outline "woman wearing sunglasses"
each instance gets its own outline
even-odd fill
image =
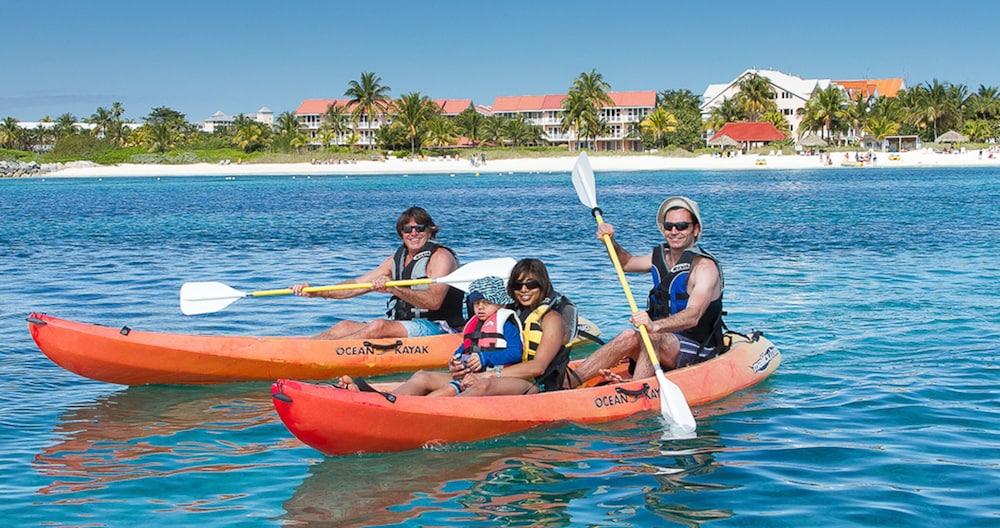
[[[355,297],[372,291],[391,294],[385,318],[364,322],[344,320],[315,337],[325,339],[403,337],[420,337],[453,332],[464,324],[463,309],[464,292],[446,284],[433,284],[421,287],[402,288],[386,287],[385,283],[394,280],[444,277],[459,268],[457,257],[451,249],[435,242],[439,229],[427,211],[420,207],[410,207],[401,213],[396,222],[396,231],[401,240],[401,245],[375,269],[353,280],[343,283],[373,283],[371,290],[353,290],[307,293],[303,291],[309,283],[297,284],[291,287],[296,295],[340,299]]]
[[[462,378],[462,396],[527,394],[543,391],[558,390],[564,386],[569,358],[569,351],[566,345],[572,332],[576,327],[576,310],[569,301],[554,290],[544,263],[536,258],[519,260],[512,270],[507,285],[507,292],[514,301],[511,307],[517,313],[522,325],[523,352],[521,362],[501,367],[495,367],[485,372],[465,374]]]
[[[625,272],[648,272],[652,274],[653,286],[649,294],[647,311],[636,311],[629,321],[635,326],[646,325],[663,369],[680,368],[710,359],[723,351],[722,299],[724,282],[718,260],[696,244],[703,230],[698,203],[686,197],[674,196],[662,201],[657,214],[657,224],[666,241],[645,255],[633,255],[614,241],[614,248]],[[615,379],[607,370],[626,357],[635,361],[635,378],[650,377],[655,371],[643,349],[638,332],[627,329],[587,358],[576,370],[577,378],[588,379],[601,373]],[[614,226],[606,223],[598,227],[597,235],[600,240],[606,235],[614,237]]]

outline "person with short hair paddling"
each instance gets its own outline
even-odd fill
[[[391,294],[386,317],[365,322],[342,320],[326,331],[314,337],[327,339],[402,337],[419,337],[455,332],[463,323],[462,306],[463,292],[455,287],[439,283],[410,288],[387,286],[386,282],[422,278],[440,278],[458,269],[458,259],[452,250],[436,242],[439,229],[427,211],[420,207],[410,207],[401,213],[396,223],[396,231],[402,242],[396,251],[374,269],[351,282],[372,284],[369,289],[361,289],[308,292],[309,283],[296,284],[291,288],[296,296],[344,299],[375,292]]]
[[[657,212],[656,223],[667,241],[654,247],[652,253],[634,256],[612,239],[615,252],[625,272],[648,272],[652,274],[653,286],[649,293],[647,310],[634,312],[630,320],[634,326],[646,326],[661,365],[668,370],[696,364],[716,356],[722,350],[723,276],[717,259],[696,244],[702,233],[702,222],[698,204],[692,199],[682,196],[673,196],[663,201]],[[654,375],[654,367],[642,350],[642,343],[636,330],[627,329],[587,358],[574,369],[578,377],[585,380],[602,373],[612,381],[620,381],[619,377],[607,371],[626,357],[636,362],[634,377],[638,379]],[[598,240],[616,234],[613,224],[601,223],[597,231]]]

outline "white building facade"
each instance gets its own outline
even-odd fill
[[[346,130],[338,135],[333,139],[332,144],[337,145],[372,146],[376,145],[376,133],[379,128],[392,123],[391,111],[387,111],[384,116],[378,115],[370,117],[365,114],[360,114],[356,124],[351,116],[353,106],[348,99],[307,99],[300,104],[295,113],[301,128],[308,135],[310,145],[322,145],[319,134],[326,113],[331,106],[339,108],[346,118]],[[435,99],[434,102],[439,106],[441,114],[446,117],[454,117],[466,109],[474,106],[471,99]]]
[[[641,138],[630,135],[630,130],[652,112],[656,105],[656,91],[633,91],[631,92],[608,92],[613,104],[602,109],[601,114],[608,127],[608,133],[595,139],[595,150],[641,150],[642,146]],[[562,126],[564,113],[563,102],[567,96],[563,94],[534,96],[504,96],[496,98],[491,109],[494,116],[509,117],[524,116],[529,123],[541,127],[547,142],[556,145],[578,141],[575,131],[563,131]]]
[[[798,135],[801,118],[798,111],[804,108],[815,89],[825,89],[833,83],[830,79],[803,79],[799,77],[774,70],[747,69],[730,82],[718,84],[711,84],[705,90],[702,97],[701,111],[703,119],[708,119],[715,108],[722,104],[725,100],[734,98],[739,92],[739,85],[742,80],[751,75],[756,74],[766,79],[769,83],[775,94],[774,100],[779,111],[789,124],[789,134]]]
[[[236,116],[227,115],[219,110],[202,122],[201,131],[213,134],[216,130],[231,126],[235,123]],[[245,115],[254,121],[265,124],[272,127],[274,123],[274,114],[267,106],[263,106],[254,113]]]

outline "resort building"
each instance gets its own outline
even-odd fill
[[[775,102],[779,110],[789,125],[789,132],[796,135],[801,119],[798,111],[803,108],[815,89],[826,89],[833,81],[826,79],[805,79],[792,75],[773,70],[747,69],[733,80],[726,83],[709,85],[703,92],[701,110],[703,119],[708,119],[713,109],[720,105],[727,99],[731,99],[739,93],[739,83],[748,76],[756,74],[767,79],[775,93]]]
[[[723,136],[727,136],[733,140],[741,144],[741,148],[744,152],[756,147],[766,145],[771,142],[784,140],[788,137],[787,134],[780,131],[771,123],[767,122],[728,122],[708,140],[710,143],[718,139]]]
[[[231,126],[235,123],[236,116],[227,115],[220,111],[219,110],[203,121],[200,128],[202,132],[212,133],[218,129]],[[262,106],[257,112],[250,114],[243,114],[254,121],[265,124],[269,126],[273,126],[274,122],[273,112],[266,106]]]
[[[351,117],[353,106],[348,99],[305,99],[294,112],[301,126],[309,138],[309,144],[314,145],[322,144],[318,137],[324,115],[330,107],[335,107],[341,110],[347,117],[345,125],[347,130],[336,137],[332,143],[336,145],[347,145],[352,143],[352,137],[355,133],[353,145],[366,146],[374,145],[376,141],[375,133],[381,126],[392,123],[392,119],[390,115],[370,117],[364,114],[360,115],[356,125]],[[471,99],[434,99],[442,114],[447,117],[454,117],[469,108],[476,108]]]
[[[632,91],[630,92],[608,92],[613,104],[602,109],[602,117],[608,126],[608,133],[604,136],[596,138],[594,150],[642,150],[642,141],[637,137],[631,137],[630,132],[632,127],[636,125],[656,107],[656,91]],[[567,96],[563,94],[553,95],[523,96],[507,96],[497,97],[492,106],[492,115],[504,117],[524,116],[529,123],[541,127],[547,142],[554,145],[567,144],[578,140],[574,131],[562,131],[563,116],[564,112],[562,105]]]
[[[886,79],[837,80],[833,82],[845,89],[850,100],[856,99],[859,95],[865,98],[882,96],[886,97],[895,98],[900,90],[904,90],[906,87],[903,78],[888,78]]]

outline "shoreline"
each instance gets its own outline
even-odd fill
[[[69,167],[27,178],[157,177],[198,176],[398,175],[438,174],[481,174],[551,172],[569,172],[575,162],[576,156],[543,158],[521,158],[489,160],[483,165],[474,166],[467,160],[406,160],[393,158],[383,161],[361,161],[340,164],[278,163],[219,164],[203,163],[174,165],[158,164],[123,164],[108,166]],[[977,167],[1000,167],[1000,156],[989,159],[986,151],[980,160],[978,150],[955,154],[948,154],[920,151],[900,153],[898,160],[889,160],[889,153],[876,153],[878,161],[857,166],[843,166],[843,153],[832,153],[833,165],[822,165],[818,156],[783,155],[745,155],[732,158],[718,158],[707,155],[688,158],[645,155],[639,156],[609,156],[591,155],[590,160],[594,170],[619,172],[675,170],[716,171],[745,170],[799,170],[861,168]],[[847,162],[852,162],[854,158],[850,153]]]

